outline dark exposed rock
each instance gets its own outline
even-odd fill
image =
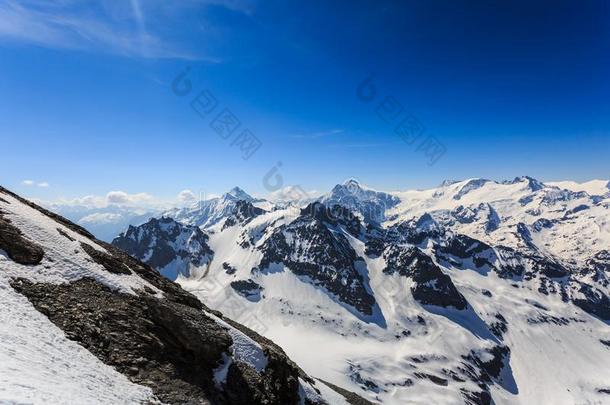
[[[533,228],[538,232],[545,228],[552,228],[554,224],[554,222],[545,218],[540,218],[535,221],[532,225]]]
[[[385,248],[385,244],[383,238],[369,238],[366,243],[365,249],[365,253],[368,257],[375,258],[381,256]]]
[[[222,229],[223,230],[238,224],[244,225],[251,221],[254,218],[265,213],[266,211],[253,205],[252,202],[244,200],[239,200],[235,202],[235,206],[231,214],[225,221],[223,224]]]
[[[598,317],[604,320],[610,320],[610,298],[601,290],[587,284],[581,284],[579,291],[585,298],[576,297],[572,299],[575,305],[576,305],[585,311]]]
[[[484,179],[473,179],[471,180],[470,180],[463,186],[461,188],[453,197],[454,200],[459,200],[465,195],[471,191],[475,190],[482,187],[487,183],[491,181],[490,180]]]
[[[167,217],[153,218],[138,227],[131,226],[123,233],[113,240],[112,244],[125,251],[134,257],[145,262],[154,268],[161,270],[173,261],[180,260],[183,267],[172,273],[164,272],[165,276],[171,279],[176,279],[179,273],[189,276],[189,266],[202,267],[210,261],[213,253],[208,244],[209,236],[196,226],[185,225]]]
[[[384,391],[381,387],[372,380],[362,376],[361,372],[362,370],[362,366],[351,362],[349,362],[348,365],[349,366],[348,373],[350,379],[360,386],[363,390],[367,391],[371,391],[377,393]]]
[[[430,214],[426,213],[417,219],[406,220],[387,229],[387,238],[388,242],[399,243],[407,243],[415,245],[419,245],[427,239],[438,239],[445,235],[445,230]]]
[[[442,386],[448,386],[448,380],[431,374],[425,373],[416,372],[415,374],[414,372],[414,376],[421,379],[427,379],[436,384]]]
[[[451,217],[455,218],[460,223],[465,224],[472,223],[476,221],[482,221],[485,225],[485,231],[488,233],[495,231],[499,226],[501,222],[499,215],[491,205],[487,203],[482,203],[477,206],[473,206],[465,207],[461,205],[457,207],[450,212]]]
[[[360,219],[349,209],[341,205],[336,204],[332,205],[327,205],[317,202],[313,202],[301,210],[301,218],[306,218],[313,219],[334,226],[341,225],[351,234],[356,237],[361,233],[362,227]]]
[[[498,320],[496,321],[491,323],[490,328],[491,332],[500,339],[503,339],[503,335],[507,332],[508,328],[507,326],[508,324],[507,320],[501,315],[501,314],[497,313],[493,316]]]
[[[272,263],[281,263],[298,276],[305,277],[314,285],[323,288],[332,296],[340,301],[353,307],[364,315],[371,315],[376,302],[369,289],[368,282],[356,267],[364,262],[356,253],[343,233],[333,231],[333,226],[344,225],[344,219],[328,218],[322,204],[316,203],[318,208],[309,208],[291,223],[278,227],[259,249],[263,252],[263,257],[259,265],[261,270],[266,270]]]
[[[476,351],[471,351],[467,356],[463,356],[464,359],[469,361],[477,367],[479,371],[476,376],[472,376],[474,380],[486,385],[491,383],[494,381],[499,381],[502,370],[509,364],[510,350],[508,346],[500,345],[496,345],[485,350],[486,354],[491,356],[491,358],[487,360],[482,360],[480,355]]]
[[[12,260],[23,265],[35,265],[40,263],[44,256],[44,251],[40,246],[25,237],[20,230],[11,223],[10,220],[4,217],[1,210],[0,213],[0,249],[7,253],[8,257]]]
[[[424,253],[419,248],[412,246],[407,247],[392,245],[384,253],[384,257],[388,266],[382,271],[387,274],[393,274],[397,272],[402,276],[410,277],[415,283],[411,290],[414,298],[422,304],[433,305],[445,307],[451,306],[461,310],[466,308],[468,304],[466,300],[459,292],[448,275],[447,275],[433,262],[431,258]]]
[[[606,340],[600,339],[600,342],[606,346],[610,347],[610,340]]]
[[[438,245],[435,250],[438,258],[440,253],[442,255],[450,255],[462,259],[470,258],[475,265],[479,268],[485,265],[495,268],[493,261],[497,261],[497,256],[491,247],[483,242],[462,234],[456,234],[447,238]]]
[[[112,273],[119,274],[131,274],[131,272],[127,266],[122,262],[118,259],[109,254],[96,249],[90,245],[83,242],[81,242],[81,246],[90,257],[97,263],[101,265],[108,271]]]
[[[518,200],[519,204],[522,206],[528,205],[530,203],[534,200],[535,196],[536,195],[530,194],[528,195],[527,195]]]
[[[492,405],[492,399],[491,394],[487,391],[480,391],[476,392],[470,391],[462,389],[460,391],[465,401],[466,405]]]
[[[232,266],[228,263],[227,262],[223,262],[222,266],[226,273],[230,275],[234,274],[237,270],[236,268]]]
[[[12,282],[12,287],[23,294],[71,339],[75,340],[103,361],[125,374],[134,382],[151,387],[157,396],[164,402],[172,403],[283,404],[296,404],[298,400],[298,377],[300,371],[274,348],[267,350],[271,358],[267,368],[260,374],[244,363],[236,363],[229,369],[225,391],[219,390],[214,384],[212,371],[221,363],[222,353],[227,352],[232,342],[230,335],[212,319],[199,310],[173,302],[144,295],[140,297],[114,292],[107,287],[91,279],[82,279],[70,284],[55,285],[39,283],[35,284],[22,279]]]
[[[76,239],[67,234],[67,233],[60,228],[57,228],[58,233],[63,236],[69,240],[73,242],[77,240]]]
[[[569,216],[567,215],[578,213],[578,212],[586,210],[590,208],[588,205],[584,204],[581,204],[566,212],[565,216]]]
[[[530,191],[535,192],[541,190],[545,187],[544,183],[543,183],[536,179],[529,176],[518,176],[520,177],[516,177],[511,181],[504,181],[501,183],[506,184],[515,184],[523,182],[527,182],[526,186]]]
[[[452,210],[450,214],[459,222],[463,224],[466,224],[475,222],[477,218],[477,212],[470,208],[460,205]]]
[[[238,200],[234,209],[234,215],[242,224],[256,217],[265,213],[266,211],[253,205],[251,202],[243,200]]]
[[[369,401],[349,391],[343,389],[324,380],[317,379],[330,387],[337,392],[344,396],[347,402],[352,405],[371,405],[373,404]]]
[[[398,198],[390,194],[369,189],[363,187],[356,181],[352,179],[344,183],[335,186],[327,196],[322,197],[320,201],[328,207],[340,206],[345,207],[351,211],[358,212],[367,223],[380,223],[387,219],[385,214],[388,209],[397,205],[400,201]]]
[[[230,284],[233,289],[239,294],[252,301],[256,301],[260,300],[261,291],[264,290],[262,286],[250,279],[246,280],[242,280],[232,281]]]
[[[113,292],[107,287],[91,279],[83,279],[70,284],[55,285],[47,284],[34,284],[25,280],[18,280],[12,283],[13,288],[24,295],[71,339],[75,340],[103,361],[125,374],[134,382],[149,386],[162,401],[170,403],[209,403],[217,394],[214,389],[212,370],[220,363],[222,353],[227,351],[232,342],[230,336],[211,319],[193,308],[145,296],[139,297]],[[137,373],[130,372],[132,367],[136,368]]]
[[[527,320],[528,323],[533,325],[538,324],[543,324],[547,323],[562,326],[568,325],[570,323],[570,319],[563,317],[558,317],[551,315],[539,314],[535,317],[528,317]]]
[[[586,267],[579,272],[582,276],[590,275],[592,280],[604,287],[608,287],[610,284],[610,252],[607,250],[601,250],[586,262]]]

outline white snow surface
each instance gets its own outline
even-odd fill
[[[610,181],[606,180],[592,180],[586,182],[578,183],[580,182],[570,181],[544,182],[546,185],[553,186],[577,192],[582,190],[590,195],[604,195],[610,192]]]
[[[150,388],[131,383],[125,376],[100,361],[92,354],[76,343],[67,339],[61,330],[35,309],[24,296],[17,293],[8,283],[11,278],[21,277],[35,282],[62,283],[74,281],[83,277],[92,277],[113,289],[132,294],[134,289],[150,285],[135,275],[117,275],[109,273],[98,265],[87,260],[87,254],[80,248],[79,241],[95,245],[89,240],[61,225],[34,209],[1,192],[0,196],[9,203],[0,202],[0,208],[8,219],[23,232],[25,237],[39,244],[46,253],[41,264],[34,266],[22,266],[10,260],[4,252],[0,252],[0,341],[0,403],[63,404],[124,404],[157,402]],[[77,241],[73,242],[58,233],[58,227]],[[101,246],[94,245],[96,249],[104,250]]]
[[[232,355],[233,360],[245,363],[252,367],[259,373],[263,372],[269,362],[261,346],[242,332],[227,323],[221,319],[210,313],[206,313],[228,332],[232,339],[233,343],[231,347]]]
[[[418,217],[427,212],[441,223],[449,225],[452,231],[473,237],[494,246],[501,245],[517,248],[522,247],[522,240],[514,234],[517,224],[523,223],[531,230],[534,223],[540,219],[553,221],[552,227],[532,232],[539,249],[571,264],[580,265],[600,250],[610,248],[610,192],[603,195],[587,193],[607,181],[597,180],[585,183],[583,187],[576,187],[572,190],[548,185],[539,190],[533,191],[529,188],[527,180],[503,183],[488,180],[476,189],[471,186],[483,179],[469,179],[428,190],[414,190],[391,193],[401,199],[401,203],[386,212],[387,225]],[[463,223],[452,217],[452,212],[460,208],[477,212],[470,223]],[[500,219],[497,229],[491,231],[486,228],[490,206]],[[565,186],[565,183],[551,183]]]

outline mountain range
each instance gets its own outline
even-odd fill
[[[88,230],[5,189],[0,189],[0,288],[4,301],[0,346],[1,382],[0,401],[62,403],[68,391],[80,402],[149,403],[383,404],[428,403],[459,404],[604,403],[610,400],[610,186],[608,181],[546,183],[525,176],[506,181],[479,179],[445,181],[433,189],[388,192],[372,189],[351,178],[315,199],[275,202],[253,197],[237,187],[219,197],[185,207],[153,212],[129,225],[109,244],[98,239]],[[21,384],[36,379],[34,387]]]
[[[315,200],[280,204],[254,198],[237,188],[222,196],[193,208],[167,211],[143,225],[131,227],[113,240],[113,244],[156,268],[213,308],[253,329],[280,345],[307,373],[362,395],[371,402],[388,404],[421,403],[598,403],[610,400],[610,288],[610,190],[608,181],[544,183],[526,176],[503,182],[484,179],[446,181],[434,189],[393,192],[376,191],[351,179]]]

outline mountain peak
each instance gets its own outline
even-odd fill
[[[446,179],[442,181],[439,187],[447,187],[451,185],[459,182],[459,180]]]
[[[527,182],[527,184],[528,188],[532,191],[536,191],[540,190],[546,186],[543,183],[536,179],[532,177],[528,176],[520,176],[515,178],[512,182],[513,184],[523,182]]]
[[[253,197],[251,196],[238,186],[235,186],[230,190],[223,195],[223,198],[228,199],[237,200],[252,201]]]
[[[360,187],[360,183],[356,179],[352,178],[350,178],[343,183],[343,186],[348,187]]]

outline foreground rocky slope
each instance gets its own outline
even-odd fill
[[[84,229],[21,198],[0,187],[0,314],[0,402],[17,403],[143,403],[242,404],[300,404],[368,403],[358,396],[311,378],[286,356],[282,349],[266,338],[210,309],[195,297],[148,266],[110,245],[96,239]]]
[[[279,343],[304,370],[329,382],[361,393],[374,402],[393,404],[414,403],[547,403],[566,404],[607,401],[610,390],[610,349],[608,261],[609,239],[608,195],[591,195],[579,191],[559,189],[525,177],[502,183],[479,179],[445,183],[437,189],[402,193],[384,193],[361,187],[353,180],[338,186],[318,202],[304,206],[282,206],[243,210],[247,201],[215,219],[215,225],[200,227],[209,236],[208,245],[214,253],[204,275],[177,279],[181,285],[211,305]],[[204,223],[209,211],[191,211],[187,224]]]

